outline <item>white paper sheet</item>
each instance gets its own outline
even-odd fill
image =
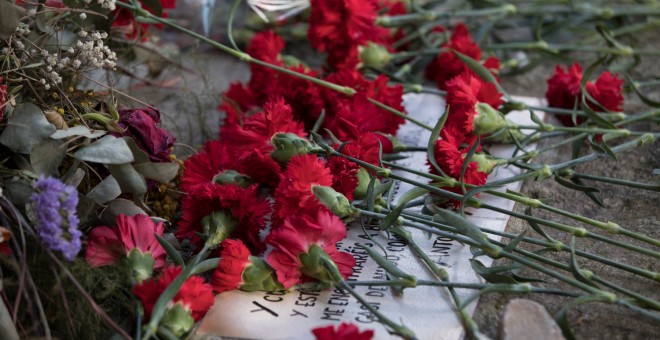
[[[211,334],[224,337],[255,339],[313,339],[311,328],[344,322],[356,323],[361,329],[375,329],[375,339],[395,338],[362,306],[353,298],[336,290],[312,292],[298,290],[287,293],[273,293],[232,291],[218,294],[214,305],[200,325],[198,334]],[[404,324],[415,332],[419,339],[461,339],[464,332],[460,320],[455,312],[453,303],[446,289],[437,287],[421,286],[405,290],[402,296],[395,296],[389,287],[362,286],[355,288],[372,305],[394,321]],[[436,235],[429,239],[420,231],[409,229],[417,243],[439,264],[449,272],[451,281],[477,283],[482,281],[471,268],[469,260],[472,256],[468,247]],[[376,226],[365,226],[370,235],[387,249],[389,259],[406,272],[416,276],[420,279],[435,279],[416,256],[396,236],[378,232]],[[345,251],[352,253],[358,263],[350,280],[385,280],[385,273],[356,243],[372,243],[359,225],[351,225],[347,237],[338,247]],[[409,94],[404,97],[406,110],[412,116],[433,127],[444,110],[444,99],[438,96],[427,94]],[[468,218],[479,226],[499,231],[504,231],[509,216],[482,209],[466,209],[473,214]],[[407,121],[396,135],[403,144],[425,146],[431,133]],[[425,152],[413,152],[408,159],[396,162],[416,169],[427,171]],[[488,195],[481,196],[483,202],[509,210],[513,208],[514,202]],[[517,168],[497,168],[489,177],[489,182],[519,174]],[[506,116],[518,124],[533,124],[527,112],[513,112]],[[513,146],[496,146],[489,150],[494,156],[509,157],[514,150]],[[395,200],[403,193],[413,188],[410,184],[400,183]],[[532,105],[539,105],[539,99],[522,97],[517,99]],[[424,178],[402,172],[396,172],[421,182],[428,182]],[[519,190],[521,183],[515,182],[501,189]],[[456,290],[463,299],[475,292],[468,290]],[[489,267],[493,261],[486,257],[479,257],[480,261]],[[468,308],[471,314],[476,306],[475,301]]]

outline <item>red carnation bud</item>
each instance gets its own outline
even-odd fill
[[[212,284],[215,291],[220,293],[226,291],[237,289],[248,291],[278,291],[284,289],[279,284],[272,268],[261,258],[250,256],[250,252],[240,240],[225,240],[222,245],[221,259],[218,264],[217,268],[212,275]]]
[[[450,111],[447,121],[447,126],[454,126],[465,133],[470,134],[482,135],[492,133],[507,126],[507,121],[501,113],[495,109],[503,103],[502,96],[494,85],[490,83],[485,83],[477,77],[467,72],[465,72],[447,82],[447,92],[446,101]]]

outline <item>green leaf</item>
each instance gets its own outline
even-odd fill
[[[181,256],[178,251],[174,248],[174,246],[165,239],[162,237],[156,234],[154,234],[156,238],[159,243],[163,248],[172,261],[177,265],[182,266],[184,266],[184,262]]]
[[[147,187],[145,179],[131,164],[112,164],[108,165],[108,169],[112,175],[118,182],[123,193],[130,193],[138,195],[143,194],[147,192]]]
[[[130,216],[141,214],[147,215],[145,211],[139,207],[133,202],[129,200],[119,198],[111,201],[108,203],[106,209],[103,210],[100,216],[101,220],[107,225],[111,226],[116,224],[116,219],[117,215],[121,214],[125,215]]]
[[[98,184],[91,190],[87,193],[87,197],[93,200],[98,204],[104,204],[120,196],[122,191],[116,179],[111,175],[110,175]]]
[[[9,120],[0,138],[0,142],[15,152],[27,154],[31,153],[33,146],[45,140],[56,131],[55,126],[48,122],[42,110],[32,103],[25,103],[16,107]]]
[[[2,191],[3,190],[2,194],[8,198],[14,205],[19,206],[24,205],[30,201],[30,197],[33,191],[32,185],[30,181],[25,179],[13,179],[3,183]]]
[[[58,130],[49,137],[55,139],[62,139],[75,136],[81,136],[92,139],[98,138],[108,133],[106,131],[98,130],[92,130],[83,125],[79,125],[63,130]]]
[[[150,162],[149,155],[143,150],[139,147],[133,138],[126,136],[121,138],[126,142],[126,143],[130,149],[133,155],[135,164],[136,163],[143,163]]]
[[[59,177],[59,173],[58,169],[66,154],[66,146],[64,142],[56,140],[50,139],[34,146],[30,155],[30,161],[32,166],[33,172],[40,175],[43,174]]]
[[[0,40],[6,40],[15,32],[20,20],[23,16],[25,11],[24,9],[14,4],[13,2],[9,1],[2,0],[0,3]]]
[[[393,210],[383,219],[379,221],[379,225],[382,230],[387,230],[396,224],[399,217],[405,206],[405,204],[414,199],[422,196],[430,192],[426,189],[415,187],[402,195],[399,199],[397,203],[397,207]]]
[[[130,147],[124,139],[115,137],[111,135],[107,135],[99,140],[80,149],[74,154],[75,158],[80,160],[104,164],[122,164],[129,163],[134,161],[134,157]]]
[[[174,179],[178,173],[179,169],[179,164],[174,162],[160,163],[154,163],[151,162],[147,163],[141,163],[133,165],[134,169],[143,176],[148,179],[154,180],[160,183],[167,183]]]
[[[505,283],[512,284],[519,283],[511,276],[510,271],[514,267],[509,266],[486,267],[478,260],[474,259],[470,259],[471,266],[476,273],[490,283]]]
[[[458,229],[460,234],[465,235],[481,245],[484,251],[485,251],[491,255],[489,252],[496,254],[500,248],[491,243],[487,236],[473,223],[464,217],[460,215],[445,209],[439,209],[434,216],[434,219],[454,227]]]
[[[427,145],[427,157],[432,166],[436,169],[441,176],[445,177],[449,177],[441,168],[436,161],[434,152],[436,143],[439,137],[440,132],[442,129],[448,118],[449,110],[449,106],[447,106],[443,115],[438,121],[435,126],[432,132]]]

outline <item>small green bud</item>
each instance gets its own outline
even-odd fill
[[[245,188],[253,183],[248,176],[238,172],[234,170],[227,170],[217,174],[211,182],[219,184],[235,184],[241,187]]]
[[[316,244],[312,244],[308,249],[307,253],[301,254],[299,258],[302,264],[302,272],[308,276],[316,279],[321,282],[330,286],[339,282],[342,278],[339,270],[330,257],[321,247]]]
[[[497,163],[491,156],[481,153],[474,153],[471,158],[471,162],[476,162],[478,165],[478,171],[489,174],[490,173],[491,173],[494,168],[497,164]]]
[[[277,149],[270,155],[273,159],[279,162],[284,163],[294,156],[299,155],[304,155],[309,153],[313,146],[309,141],[292,133],[276,133],[271,139],[271,144]]]
[[[129,253],[127,257],[129,265],[132,271],[134,276],[138,282],[140,282],[151,277],[153,273],[153,269],[155,261],[153,257],[150,253],[144,253],[140,252],[137,248],[133,248]]]
[[[391,59],[391,55],[387,49],[383,46],[376,43],[370,41],[364,46],[359,46],[358,48],[359,58],[364,66],[368,67],[372,67],[377,69],[381,69],[387,65]]]
[[[263,291],[270,292],[283,290],[282,285],[278,282],[274,271],[264,259],[258,257],[250,256],[249,259],[251,264],[246,267],[242,273],[243,283],[238,288],[244,291]]]
[[[358,180],[358,184],[354,191],[354,195],[355,199],[366,199],[368,194],[368,189],[371,178],[368,171],[363,168],[359,168],[356,175]],[[373,189],[376,193],[381,184],[379,180],[376,178]]]
[[[351,218],[357,216],[358,212],[356,208],[352,207],[348,199],[342,194],[330,187],[316,185],[312,186],[312,190],[317,199],[333,213],[343,219],[346,218]]]
[[[164,325],[175,335],[178,337],[182,337],[186,333],[191,330],[195,323],[195,322],[189,311],[180,303],[175,303],[172,307],[168,309],[163,318],[161,322],[163,326]]]
[[[504,118],[503,114],[492,107],[488,104],[484,103],[477,103],[476,106],[477,114],[474,118],[473,127],[473,134],[482,135],[489,134],[506,127],[507,125],[506,119]]]
[[[206,216],[202,219],[203,233],[207,236],[206,243],[211,247],[215,247],[230,236],[236,227],[236,223],[230,215],[224,211],[216,211]]]

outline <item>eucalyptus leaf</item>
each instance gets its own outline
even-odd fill
[[[139,207],[133,202],[129,200],[123,199],[116,199],[109,202],[107,206],[103,211],[100,216],[102,221],[107,225],[111,226],[116,224],[116,217],[120,214],[131,216],[142,214],[147,215],[145,211]]]
[[[75,158],[80,160],[104,164],[123,164],[133,162],[134,158],[130,148],[124,139],[115,137],[110,135],[108,135],[80,149],[74,154]]]
[[[49,175],[59,177],[59,173],[58,169],[66,154],[66,145],[61,141],[50,139],[34,146],[30,155],[30,161],[32,166],[33,172],[39,175]]]
[[[15,180],[10,180],[3,183],[2,194],[8,198],[14,205],[19,206],[24,205],[30,201],[30,197],[33,191],[32,185],[30,181],[25,179],[13,179]]]
[[[50,136],[53,139],[62,139],[75,136],[81,136],[93,139],[101,137],[107,133],[106,131],[98,130],[92,130],[83,125],[79,125],[63,130],[58,130]]]
[[[133,165],[136,171],[148,179],[154,180],[160,183],[167,183],[174,179],[178,173],[179,169],[179,164],[174,162],[160,163],[156,163],[148,162],[146,163],[141,163]]]
[[[135,194],[137,195],[147,193],[147,187],[145,179],[131,164],[113,164],[107,166],[112,175],[118,182],[122,192]]]
[[[111,175],[110,175],[94,187],[86,196],[94,201],[99,204],[104,204],[116,198],[120,195],[122,191],[116,179]]]
[[[0,138],[0,142],[15,152],[27,154],[31,153],[33,146],[45,140],[56,131],[55,126],[48,122],[42,110],[32,103],[25,103],[16,107],[9,120]]]
[[[130,149],[133,155],[135,163],[143,163],[148,162],[150,161],[149,156],[146,152],[139,147],[133,138],[127,136],[120,138],[124,140]]]
[[[25,10],[12,2],[3,0],[0,3],[0,39],[4,40],[7,39],[15,32],[20,20],[24,15]]]

